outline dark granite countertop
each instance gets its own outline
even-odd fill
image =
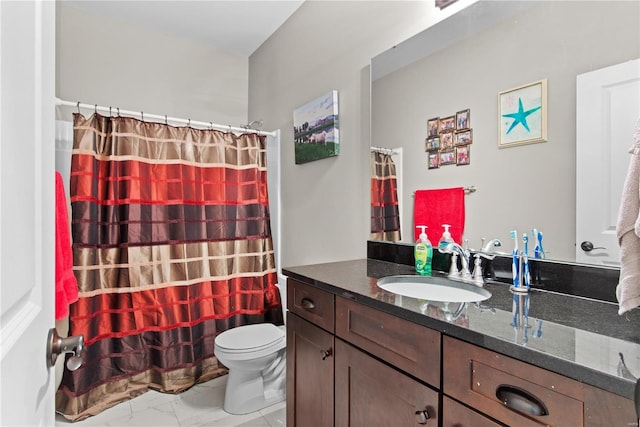
[[[377,286],[377,279],[391,275],[416,274],[411,266],[372,259],[348,261],[284,268],[283,274],[324,290],[439,331],[444,334],[469,342],[628,398],[633,399],[635,380],[640,374],[640,310],[633,310],[625,316],[619,316],[617,304],[531,288],[528,294],[528,317],[521,316],[515,328],[513,314],[514,296],[506,283],[488,283],[484,287],[492,293],[491,298],[480,303],[467,304],[432,302],[405,297],[384,291]]]

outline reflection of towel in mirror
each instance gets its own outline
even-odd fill
[[[69,220],[67,205],[64,186],[60,173],[56,172],[55,217],[55,237],[56,243],[55,266],[55,319],[59,320],[69,315],[69,305],[78,300],[78,287],[76,278],[73,272],[73,260]]]
[[[426,230],[433,247],[437,246],[439,240],[444,230],[441,224],[451,224],[450,231],[452,237],[455,242],[461,244],[464,232],[465,218],[464,190],[462,186],[453,188],[428,190],[416,190],[414,200],[414,226],[426,225],[429,228]],[[414,241],[416,241],[421,231],[414,228]]]
[[[619,304],[619,314],[621,315],[634,308],[640,306],[640,121],[639,119],[634,132],[634,143],[628,152],[632,154],[622,194],[621,206],[618,214],[616,230],[621,256],[620,280],[616,290],[616,294]]]

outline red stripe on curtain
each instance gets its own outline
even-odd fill
[[[70,202],[89,201],[104,205],[131,204],[193,204],[197,205],[220,204],[247,204],[251,203],[268,204],[266,172],[255,168],[238,170],[220,165],[150,164],[135,160],[109,161],[95,159],[93,155],[79,154],[73,156],[71,179],[77,189]]]
[[[61,386],[56,395],[56,410],[70,420],[80,420],[151,389],[176,392],[225,373],[227,368],[218,365],[214,352],[215,336],[228,328],[249,323],[268,322],[281,325],[283,321],[270,228],[264,138],[255,134],[235,135],[218,131],[175,127],[123,117],[108,117],[95,114],[88,118],[74,113],[74,142],[71,177],[72,223],[74,270],[80,290],[79,300],[70,307],[70,335],[84,334],[86,344],[82,367],[73,372],[65,370]]]

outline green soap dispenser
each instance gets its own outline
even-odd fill
[[[417,241],[416,242],[414,250],[415,265],[416,273],[420,275],[431,275],[432,267],[433,247],[427,236],[426,231],[427,226],[422,225],[415,228],[421,228],[422,230]]]

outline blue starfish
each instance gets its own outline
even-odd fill
[[[513,118],[514,120],[510,127],[505,134],[509,134],[512,129],[518,124],[520,123],[526,130],[530,132],[530,130],[526,120],[527,116],[540,109],[541,107],[539,106],[526,111],[524,111],[521,98],[519,98],[519,105],[518,112],[514,113],[506,114],[501,115],[505,117]]]

